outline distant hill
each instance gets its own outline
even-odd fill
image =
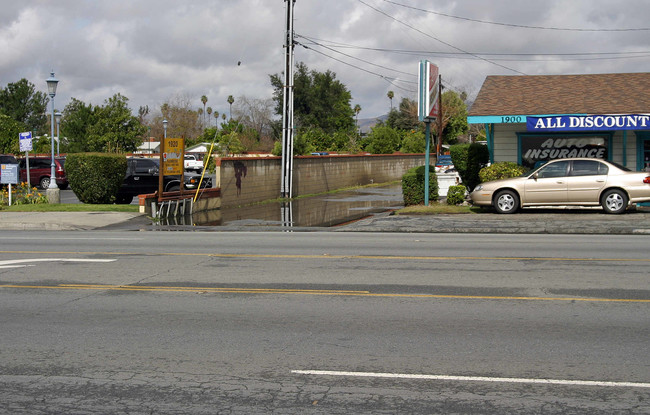
[[[361,131],[361,134],[368,134],[371,128],[375,126],[379,121],[386,121],[388,117],[388,113],[377,117],[371,118],[358,119],[358,125]]]

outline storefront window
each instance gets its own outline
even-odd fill
[[[644,163],[644,171],[649,172],[650,172],[650,139],[646,139],[644,142],[644,147],[643,151],[644,151],[643,155]]]
[[[557,159],[579,157],[606,159],[608,158],[608,144],[609,140],[607,136],[589,135],[570,135],[554,134],[552,135],[520,135],[520,144],[521,164],[526,167],[533,168],[542,164],[541,162]]]

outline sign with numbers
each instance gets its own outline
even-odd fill
[[[163,175],[180,175],[183,173],[184,161],[184,138],[165,138],[163,142],[163,157],[162,169]]]

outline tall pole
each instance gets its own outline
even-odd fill
[[[59,189],[56,183],[55,157],[54,154],[54,129],[55,119],[54,98],[56,94],[57,85],[59,81],[55,77],[53,70],[50,76],[46,81],[48,89],[48,92],[52,102],[51,125],[51,162],[50,179],[48,187],[46,191],[48,202],[53,204],[60,203],[60,194]]]
[[[294,141],[293,143],[293,63],[294,43],[293,20],[293,9],[295,0],[284,0],[287,4],[285,44],[285,58],[283,108],[282,164],[282,173],[281,196],[285,198],[292,198],[292,192],[293,154]]]
[[[429,173],[430,159],[430,121],[427,120],[425,123],[425,138],[426,142],[425,149],[425,167],[424,190],[424,205],[429,207],[429,191],[430,193],[429,185],[430,171]]]
[[[440,74],[439,78],[438,87],[439,85],[438,97],[438,138],[436,156],[440,156],[441,153],[442,137],[443,130],[442,125],[443,122],[442,117],[442,79]]]

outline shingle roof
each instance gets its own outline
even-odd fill
[[[556,75],[532,76],[487,76],[469,112],[469,116],[522,115],[545,114],[601,114],[650,113],[650,73],[624,73],[620,74]]]

